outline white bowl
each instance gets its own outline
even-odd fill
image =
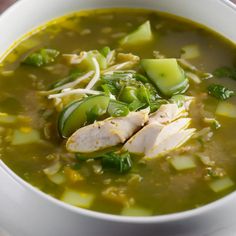
[[[151,217],[141,217],[137,218],[129,217],[123,217],[99,213],[73,207],[63,203],[37,190],[21,179],[10,170],[4,163],[0,161],[0,229],[3,228],[13,236],[110,236],[143,235],[168,236],[234,236],[236,231],[235,221],[236,217],[236,192],[233,193],[217,201],[197,209],[175,214]],[[0,16],[0,35],[1,39],[0,48],[0,55],[3,55],[12,44],[23,35],[40,25],[54,18],[68,13],[74,11],[91,8],[120,7],[132,7],[153,9],[170,13],[187,18],[205,25],[221,34],[232,41],[236,42],[236,32],[235,28],[236,18],[236,8],[233,4],[226,0],[130,0],[30,0],[21,0]]]

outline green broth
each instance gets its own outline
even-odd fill
[[[149,210],[153,216],[183,211],[199,207],[216,200],[235,190],[236,185],[224,191],[216,193],[211,190],[205,178],[206,174],[206,166],[195,156],[197,168],[179,172],[172,167],[168,160],[169,156],[174,156],[182,152],[177,150],[167,156],[143,162],[141,157],[132,156],[134,168],[128,173],[121,174],[108,170],[101,172],[95,170],[100,164],[99,160],[77,161],[72,154],[67,152],[65,148],[65,141],[60,138],[57,131],[57,125],[58,113],[49,101],[39,98],[38,91],[48,89],[49,85],[65,77],[73,67],[68,65],[60,58],[48,66],[40,68],[32,67],[21,64],[22,59],[34,51],[43,47],[52,48],[64,53],[76,53],[108,46],[115,49],[119,48],[119,52],[130,52],[143,58],[153,58],[153,51],[159,51],[167,57],[179,58],[182,47],[191,44],[197,44],[200,50],[200,56],[190,61],[202,71],[211,73],[217,68],[223,66],[235,66],[236,46],[225,40],[218,35],[199,25],[171,16],[151,11],[124,9],[88,11],[64,17],[48,25],[18,44],[2,62],[1,71],[13,71],[13,73],[0,73],[0,88],[1,92],[0,105],[0,112],[10,114],[20,115],[23,120],[11,125],[0,125],[0,147],[1,159],[14,171],[21,177],[39,189],[59,199],[67,188],[93,194],[95,198],[89,209],[114,214],[121,214],[123,208],[133,204]],[[236,119],[217,116],[217,120],[221,123],[221,128],[215,131],[210,141],[203,144],[199,141],[193,140],[182,146],[191,148],[183,153],[194,155],[196,151],[202,151],[214,161],[217,167],[222,168],[236,184],[236,149],[235,144],[236,138],[234,130]],[[201,107],[204,103],[206,112],[213,117],[219,101],[207,95],[206,91],[208,84],[219,83],[236,92],[236,82],[231,79],[220,79],[214,77],[199,84],[190,83],[190,87],[186,94],[196,96],[196,103],[191,107],[190,115],[193,120],[192,126],[199,130],[207,126],[201,120]],[[118,43],[121,38],[147,20],[151,22],[154,39],[151,43],[138,47],[121,48]],[[15,129],[30,129],[37,130],[41,136],[39,143],[17,146],[11,145],[11,136]],[[44,174],[43,170],[52,164],[57,157],[61,160],[61,167],[60,172],[64,179],[64,183],[55,184]],[[121,191],[115,199],[104,197],[104,191],[109,188],[115,188]],[[236,105],[236,97],[231,97],[228,101]],[[24,121],[24,116],[32,118]],[[78,177],[75,173],[79,173],[82,178]]]

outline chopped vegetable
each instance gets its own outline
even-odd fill
[[[150,216],[152,215],[152,211],[146,208],[141,207],[137,206],[132,206],[130,207],[126,207],[122,210],[121,215],[126,216],[142,217],[143,216]]]
[[[192,156],[176,156],[174,157],[169,159],[169,160],[171,164],[176,170],[180,171],[190,169],[196,168],[196,164]]]
[[[145,23],[140,26],[134,31],[126,36],[120,41],[121,45],[129,46],[133,46],[150,42],[153,38],[151,28],[150,22],[148,21],[145,22]]]
[[[38,131],[27,127],[26,128],[22,128],[20,129],[14,130],[11,142],[12,145],[22,145],[34,143],[40,142],[40,135]]]
[[[184,92],[188,89],[189,85],[188,80],[185,75],[184,71],[182,70],[178,64],[176,59],[142,59],[141,64],[148,76],[156,86],[163,94],[167,96],[171,96],[175,94],[183,93]]]
[[[134,86],[125,86],[121,91],[118,99],[123,102],[127,103],[131,103],[136,100],[140,100],[138,98],[138,88]]]
[[[58,185],[60,185],[66,182],[66,179],[63,173],[59,172],[60,173],[57,173],[53,175],[47,175],[48,179],[52,182]]]
[[[105,47],[104,47],[100,50],[98,51],[106,58],[111,51],[111,49],[107,46]]]
[[[184,59],[194,59],[200,56],[200,53],[198,45],[192,44],[193,45],[188,45],[183,47],[181,50],[182,54],[181,52],[181,58]]]
[[[105,155],[101,156],[102,160],[102,167],[105,169],[114,169],[118,171],[120,173],[125,173],[129,171],[132,167],[132,163],[130,155],[128,152],[123,153],[119,154],[118,154],[114,152],[109,152],[111,153],[103,154]]]
[[[216,84],[212,84],[208,86],[208,92],[210,95],[215,97],[221,100],[225,100],[229,98],[234,95],[235,95],[235,92],[231,90],[230,90],[222,85]]]
[[[89,208],[92,204],[94,200],[94,195],[87,193],[80,192],[70,189],[66,189],[61,198],[61,200],[69,204],[76,206],[85,208]]]
[[[54,49],[41,49],[40,51],[33,53],[26,58],[23,62],[25,64],[38,67],[44,66],[51,63],[55,61],[55,60],[58,56],[60,54],[59,51],[58,51]]]
[[[236,106],[234,104],[227,102],[220,102],[217,107],[216,111],[216,115],[224,116],[227,117],[232,118],[236,118]]]
[[[124,103],[114,100],[111,100],[108,107],[108,112],[110,116],[115,117],[127,116],[129,114],[129,110],[128,106]]]
[[[236,80],[236,68],[226,67],[223,67],[216,69],[213,74],[215,76],[219,78],[230,78],[234,80]]]
[[[74,132],[78,129],[83,126],[90,121],[91,121],[105,114],[107,110],[109,103],[109,97],[102,95],[96,95],[98,96],[93,96],[86,98],[81,101],[76,101],[66,107],[61,113],[58,122],[58,129],[61,136],[65,138],[68,137]]]
[[[216,193],[218,193],[222,191],[224,191],[230,188],[234,185],[234,183],[229,177],[225,177],[223,178],[222,178],[212,181],[209,185],[212,190]]]

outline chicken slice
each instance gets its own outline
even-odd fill
[[[171,122],[181,117],[185,117],[188,116],[188,111],[190,106],[194,99],[194,98],[189,96],[185,96],[184,99],[185,99],[182,105],[183,106],[178,107],[178,105],[174,103],[169,104],[165,104],[160,107],[157,111],[150,116],[149,123],[155,122],[159,122],[161,124],[166,124]]]
[[[147,108],[146,110],[142,110],[138,112],[131,112],[125,117],[109,118],[103,121],[96,122],[92,124],[79,129],[68,139],[66,146],[67,150],[71,152],[90,153],[110,147],[123,143],[142,127],[148,120],[148,115],[149,111]]]
[[[157,138],[164,126],[160,124],[156,123],[152,123],[147,125],[138,132],[125,143],[124,148],[125,149],[132,153],[139,154],[143,154],[145,153],[155,145],[155,142]]]
[[[150,159],[165,155],[166,154],[174,149],[175,149],[179,147],[189,140],[193,134],[194,134],[195,130],[193,127],[192,129],[188,129],[182,130],[170,136],[157,145],[156,145],[145,154],[145,159]]]
[[[125,149],[132,153],[139,154],[146,154],[155,147],[162,143],[170,136],[171,136],[188,127],[190,123],[191,119],[189,118],[181,118],[167,125],[163,125],[158,123],[159,122],[154,122],[147,125],[138,132],[132,137],[128,140],[124,146],[124,150]]]

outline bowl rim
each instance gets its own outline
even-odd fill
[[[170,222],[181,221],[188,218],[192,218],[221,207],[227,202],[236,198],[236,190],[225,196],[212,202],[197,208],[175,213],[153,216],[138,217],[126,216],[114,215],[107,213],[98,212],[70,205],[43,192],[24,180],[20,177],[14,172],[0,159],[0,170],[3,170],[4,173],[27,191],[29,191],[34,194],[38,196],[43,200],[50,202],[54,205],[77,214],[97,219],[102,220],[120,223],[143,224],[150,224],[165,223]],[[17,6],[24,2],[23,0],[18,0],[3,12],[0,16],[0,21],[3,16],[5,17],[17,8]],[[236,4],[229,0],[218,0],[218,1],[231,8],[236,12]]]

